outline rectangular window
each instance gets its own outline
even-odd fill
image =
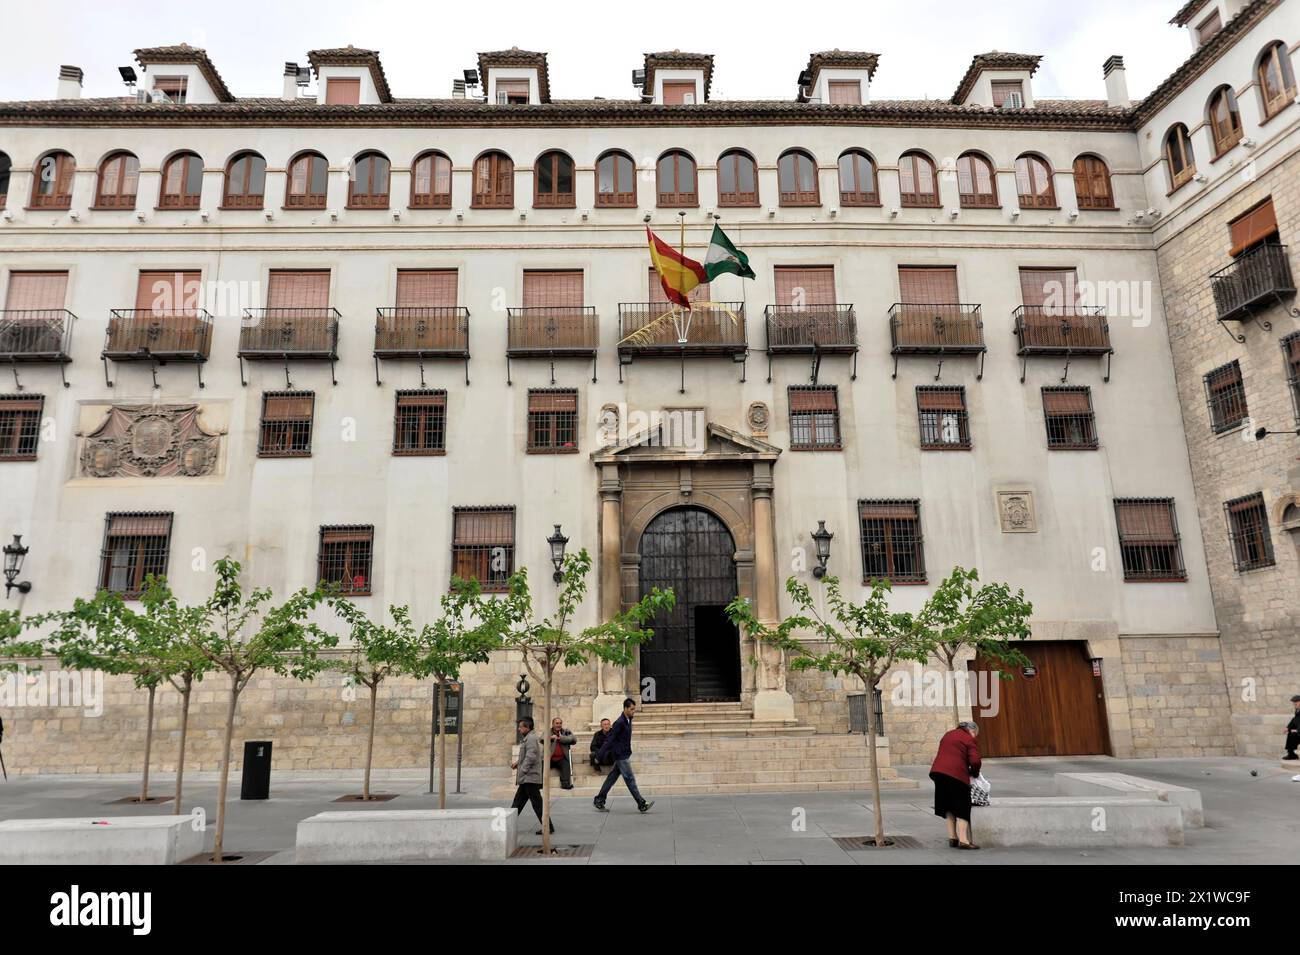
[[[0,462],[36,461],[44,397],[40,395],[0,395]]]
[[[829,103],[834,104],[860,105],[862,101],[861,94],[861,81],[833,81],[828,81],[828,89]]]
[[[171,530],[173,514],[169,512],[131,512],[127,513],[111,513],[106,516],[104,542],[102,549],[98,588],[121,594],[127,598],[138,598],[145,590],[147,578],[151,575],[161,577],[167,574]]]
[[[258,450],[258,457],[310,457],[311,446],[314,406],[314,392],[268,392],[263,394],[263,401]]]
[[[876,579],[887,579],[894,583],[924,583],[926,579],[923,551],[923,541],[919,516],[919,500],[874,499],[858,501],[859,511],[864,584],[869,584]]]
[[[154,80],[154,91],[162,94],[172,103],[182,104],[186,102],[187,86],[187,77],[164,77],[160,76]]]
[[[960,300],[956,267],[911,267],[899,266],[900,302],[904,304],[937,305],[947,305],[958,304]]]
[[[583,274],[582,270],[570,271],[553,271],[527,270],[523,276],[523,303],[525,308],[540,307],[562,308],[569,307],[582,308],[584,299],[583,290]]]
[[[1022,81],[1002,81],[996,80],[991,83],[992,90],[993,106],[1000,108],[1005,105],[1024,106]],[[1013,101],[1008,105],[1008,100]]]
[[[323,309],[329,307],[330,275],[329,270],[299,271],[273,270],[269,273],[267,300],[267,309]]]
[[[1278,241],[1278,227],[1274,205],[1270,197],[1236,218],[1229,223],[1231,249],[1229,255],[1236,257],[1256,247],[1261,244]]]
[[[446,392],[442,390],[403,390],[396,393],[393,454],[403,456],[440,455],[446,452]]]
[[[371,572],[374,530],[371,525],[345,525],[341,526],[321,526],[320,531],[317,578],[319,583],[337,587],[342,593],[354,596],[366,596],[370,594],[372,581]]]
[[[1043,387],[1042,396],[1047,433],[1047,448],[1055,450],[1092,450],[1098,447],[1095,418],[1088,387]]]
[[[577,420],[577,391],[569,389],[533,389],[528,392],[528,434],[527,453],[576,453],[578,449]]]
[[[396,296],[396,307],[403,308],[456,307],[458,298],[458,273],[456,269],[440,269],[436,270],[401,270],[397,271]]]
[[[359,105],[360,99],[360,78],[333,78],[326,81],[326,105]]]
[[[1125,581],[1186,581],[1186,575],[1182,558],[1173,499],[1140,499],[1115,499],[1116,520],[1120,543]]]
[[[1281,344],[1283,350],[1288,384],[1292,399],[1297,425],[1300,429],[1300,332],[1295,332],[1282,339]]]
[[[1275,562],[1266,509],[1262,493],[1257,493],[1226,502],[1224,506],[1232,549],[1235,570],[1242,572],[1272,566]]]
[[[530,91],[530,83],[528,79],[501,79],[496,82],[497,103],[503,105],[525,105],[529,103]]]
[[[191,312],[200,307],[202,300],[201,272],[195,271],[141,271],[138,275],[135,308],[140,311],[157,313],[163,315],[187,311]]]
[[[1027,319],[1042,316],[1061,316],[1069,313],[1078,302],[1080,295],[1076,269],[1071,268],[1019,268],[1019,277],[1022,295],[1022,303],[1036,312]]]
[[[1198,45],[1203,45],[1213,36],[1218,33],[1222,26],[1219,12],[1216,8],[1214,12],[1197,26],[1196,31],[1198,41]]]
[[[811,387],[800,386],[788,388],[790,415],[790,446],[792,450],[840,450],[842,446],[839,421],[837,390],[834,386]]]
[[[776,266],[774,271],[775,281],[775,305],[799,308],[822,305],[832,305],[836,303],[834,268],[830,266],[806,266],[800,267]]]
[[[1212,428],[1217,434],[1231,430],[1245,422],[1248,416],[1248,409],[1239,362],[1235,361],[1213,370],[1203,377]]]
[[[963,386],[919,386],[916,390],[920,430],[920,447],[924,450],[968,450],[971,446],[964,390]]]
[[[663,101],[665,105],[692,105],[697,102],[696,93],[696,85],[694,81],[665,81],[663,85]]]
[[[11,311],[29,311],[60,310],[64,309],[68,272],[64,271],[51,271],[47,272],[11,272],[9,276],[8,289],[5,302],[5,309]]]
[[[513,569],[515,542],[515,509],[511,507],[458,507],[453,510],[452,577],[478,581],[485,592],[504,592]]]

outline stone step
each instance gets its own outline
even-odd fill
[[[795,735],[765,732],[753,735],[710,735],[706,733],[677,736],[643,736],[634,732],[632,743],[633,753],[639,755],[667,752],[686,754],[740,753],[749,754],[768,751],[809,754],[842,751],[858,752],[867,757],[866,739],[860,734],[818,734],[811,732]],[[877,736],[877,752],[888,753],[888,740]],[[576,755],[588,752],[581,740],[574,748]],[[812,730],[812,727],[797,727],[803,730]]]
[[[692,794],[869,790],[868,771],[864,770],[756,771],[678,773],[637,772],[637,783],[644,796],[651,799],[661,795],[681,795]],[[551,798],[594,797],[603,782],[603,776],[580,774],[572,790],[561,790],[556,779],[552,779]],[[887,768],[881,768],[881,787],[886,790],[911,790],[919,788],[917,783]],[[493,786],[491,793],[492,798],[510,798],[516,789],[513,782],[503,781]],[[628,799],[626,788],[620,780],[612,791],[611,802]]]
[[[634,733],[633,740],[703,737],[756,737],[779,736],[811,736],[816,734],[816,728],[811,726],[803,726],[796,723],[754,723],[745,724],[721,725],[696,725],[653,727],[638,727]]]

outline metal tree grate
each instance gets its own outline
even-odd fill
[[[585,858],[590,857],[594,849],[594,844],[570,844],[566,845],[552,844],[551,858]],[[515,859],[536,858],[541,856],[542,850],[541,845],[523,845],[516,848],[510,857]]]
[[[857,836],[846,836],[832,837],[837,846],[846,851],[864,851],[876,848],[873,835],[861,835]],[[918,849],[923,847],[919,840],[915,837],[907,835],[887,835],[886,839],[893,843],[884,848]]]

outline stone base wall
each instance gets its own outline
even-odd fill
[[[1234,755],[1236,751],[1231,722],[1231,709],[1225,682],[1223,660],[1218,638],[1212,637],[1127,637],[1120,640],[1123,667],[1128,689],[1134,752],[1136,758]]]

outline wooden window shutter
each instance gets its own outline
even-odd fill
[[[372,543],[374,534],[372,526],[344,526],[323,527],[321,531],[321,541],[325,544],[360,543]]]
[[[1086,415],[1092,413],[1089,393],[1087,389],[1044,390],[1042,394],[1045,413],[1049,415]]]
[[[1010,94],[1021,94],[1023,103],[1023,86],[1021,80],[1013,81],[992,81],[991,86],[992,91],[993,105],[1000,108],[1004,105]]]
[[[909,502],[901,501],[899,502],[870,502],[861,504],[859,508],[861,520],[917,519],[917,504]]]
[[[511,508],[499,510],[458,510],[455,514],[453,537],[453,543],[459,545],[490,545],[513,544],[515,511]]]
[[[426,391],[424,392],[406,392],[397,394],[397,407],[402,408],[428,407],[433,408],[446,407],[446,393],[442,391]]]
[[[114,537],[148,537],[169,536],[172,518],[171,514],[111,514],[109,518],[108,535]]]
[[[396,306],[400,308],[413,307],[453,307],[457,305],[458,272],[452,268],[440,270],[399,270],[397,274]]]
[[[917,389],[917,398],[918,410],[923,412],[932,411],[965,411],[964,391],[960,388],[927,388],[923,387]]]
[[[330,78],[326,84],[326,105],[358,105],[360,101],[360,78]]]
[[[860,105],[862,101],[861,96],[861,81],[855,80],[851,81],[828,81],[829,103],[834,104]]]
[[[560,412],[577,413],[577,395],[576,391],[530,391],[528,398],[528,413]]]
[[[942,304],[956,304],[960,302],[957,278],[957,271],[955,267],[907,267],[899,266],[900,295],[902,303],[931,305]]]
[[[1276,234],[1278,229],[1274,206],[1271,197],[1244,214],[1230,222],[1231,255],[1236,256],[1252,246]]]
[[[837,393],[835,389],[822,387],[815,388],[795,387],[789,390],[790,413],[837,413]]]
[[[1176,537],[1173,520],[1173,503],[1168,501],[1152,501],[1148,502],[1117,502],[1117,522],[1121,537],[1126,541],[1172,542]]]
[[[325,308],[329,306],[329,291],[330,273],[326,271],[286,271],[278,270],[270,272],[267,300],[267,308]]]
[[[802,304],[806,306],[837,304],[833,266],[790,267],[777,265],[775,273],[776,304],[783,306]]]
[[[27,398],[7,396],[0,396],[0,412],[39,412],[43,411],[44,397]]]
[[[314,395],[310,393],[298,394],[266,395],[264,399],[263,414],[263,421],[294,421],[308,419],[313,417]]]
[[[583,271],[524,271],[524,307],[582,307],[584,295],[583,290]]]
[[[10,272],[5,308],[9,310],[64,309],[68,272]]]
[[[1038,308],[1047,305],[1050,297],[1057,304],[1074,304],[1080,296],[1076,269],[1053,269],[1021,268],[1019,273],[1022,295],[1022,303],[1026,306]],[[1058,287],[1064,293],[1064,297],[1055,291]]]
[[[138,279],[135,309],[145,311],[160,311],[192,310],[198,308],[201,300],[201,273],[176,271],[140,271]]]
[[[663,101],[665,105],[683,105],[696,102],[696,85],[694,81],[666,81],[663,85]]]

